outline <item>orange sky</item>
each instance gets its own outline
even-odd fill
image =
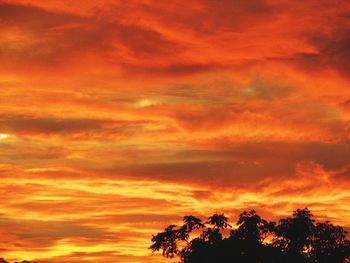
[[[180,221],[183,215],[207,216],[214,212],[225,212],[234,221],[244,209],[254,208],[269,220],[290,214],[293,209],[308,207],[321,219],[328,219],[350,229],[350,5],[348,0],[313,0],[299,1],[277,0],[182,0],[163,1],[141,0],[83,0],[0,0],[0,191],[2,198],[0,205],[0,256],[11,260],[26,259],[41,262],[114,262],[145,263],[167,262],[159,255],[152,255],[148,249],[151,236],[169,224]]]

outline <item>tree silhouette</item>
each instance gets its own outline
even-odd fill
[[[235,231],[231,232],[231,235],[236,235],[239,239],[248,241],[251,243],[261,243],[267,238],[268,234],[272,232],[274,228],[275,224],[274,222],[269,222],[263,219],[257,214],[255,210],[252,210],[249,212],[244,211],[239,217],[237,224],[240,227]]]
[[[279,220],[277,224],[263,219],[253,210],[241,213],[234,229],[227,231],[232,227],[228,222],[228,218],[223,214],[215,214],[203,223],[199,218],[192,216],[185,216],[183,226],[171,225],[152,237],[152,244],[150,248],[153,252],[162,251],[164,257],[171,258],[178,256],[183,263],[209,263],[224,262],[261,263],[339,263],[350,262],[350,242],[346,238],[346,232],[341,226],[335,226],[329,222],[316,222],[309,209],[305,208],[294,211],[292,217],[283,218]]]
[[[286,260],[293,262],[306,262],[312,248],[313,239],[314,225],[315,220],[312,219],[313,216],[309,210],[306,208],[301,210],[299,209],[293,212],[293,217],[284,218],[279,220],[279,224],[275,228],[274,232],[277,237],[274,242],[277,247],[279,247],[286,256]]]
[[[185,216],[183,220],[185,224],[186,228],[187,231],[190,232],[195,229],[199,229],[204,227],[204,225],[201,220],[202,219],[197,218],[193,216]]]
[[[315,262],[321,262],[319,263],[330,262],[341,262],[342,258],[346,258],[349,254],[350,245],[349,240],[346,240],[346,233],[343,228],[339,226],[335,226],[328,221],[322,223],[317,223],[314,229],[314,235],[312,256]]]

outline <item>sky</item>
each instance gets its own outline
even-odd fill
[[[294,209],[307,207],[321,220],[329,220],[350,230],[350,5],[348,0],[311,0],[299,1],[277,0],[189,0],[185,1],[117,0],[0,0],[0,194],[0,256],[10,260],[33,260],[58,263],[97,262],[161,263],[168,261],[149,250],[151,236],[172,223],[180,223],[183,216],[190,214],[204,218],[216,212],[224,212],[234,222],[242,210],[255,208],[264,218],[274,220],[289,215]]]

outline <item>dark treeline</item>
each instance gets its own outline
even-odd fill
[[[276,223],[262,219],[254,210],[242,213],[233,229],[224,214],[215,214],[205,221],[193,216],[185,216],[183,226],[169,225],[163,232],[153,235],[150,250],[155,251],[162,251],[163,255],[168,258],[179,257],[182,263],[224,263],[228,262],[257,263],[350,263],[350,242],[346,237],[346,231],[340,226],[334,225],[328,221],[324,222],[316,222],[309,210],[305,208],[296,210],[291,217],[283,218]]]
[[[0,263],[10,263],[3,258],[0,258]],[[25,260],[20,262],[14,262],[17,263],[35,263],[30,261]]]

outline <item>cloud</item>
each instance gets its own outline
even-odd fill
[[[159,33],[150,28],[146,28],[141,25],[130,24],[126,24],[119,21],[101,20],[95,17],[83,17],[77,14],[64,13],[60,12],[50,11],[37,7],[26,5],[0,4],[0,15],[3,26],[2,30],[5,37],[0,42],[0,56],[3,61],[2,67],[22,67],[27,68],[29,65],[33,67],[52,67],[52,65],[59,65],[62,69],[68,61],[74,61],[83,54],[88,54],[96,59],[96,56],[105,59],[108,55],[109,65],[115,60],[120,67],[125,63],[130,63],[130,61],[158,56],[176,51],[176,44],[167,39]],[[96,53],[98,50],[100,54]]]
[[[103,126],[104,122],[100,120],[86,119],[64,119],[44,118],[40,118],[21,116],[2,116],[0,123],[1,127],[5,132],[14,133],[37,133],[41,134],[60,133],[68,133],[85,131],[92,130],[99,130]]]
[[[97,67],[104,71],[110,71],[114,74],[123,74],[143,77],[150,75],[167,77],[174,75],[184,76],[215,71],[232,67],[232,62],[228,63],[221,58],[222,54],[219,47],[218,56],[198,58],[197,54],[199,49],[204,53],[211,48],[212,43],[206,43],[208,34],[220,29],[219,32],[229,30],[242,30],[244,23],[248,26],[257,22],[255,18],[261,20],[271,15],[271,7],[261,0],[257,0],[252,3],[247,4],[241,1],[225,1],[218,4],[211,1],[194,1],[184,11],[171,10],[165,5],[144,3],[139,5],[134,2],[123,3],[107,3],[102,7],[90,7],[96,11],[81,15],[78,10],[64,8],[65,5],[49,5],[39,2],[24,5],[22,0],[16,3],[2,3],[0,7],[3,24],[3,33],[5,37],[0,42],[0,56],[3,61],[2,66],[3,70],[20,69],[25,73],[29,70],[36,72],[44,67],[58,73],[57,71],[71,73],[74,64],[74,71],[85,72]],[[194,46],[191,43],[193,36],[189,35],[179,39],[179,31],[185,32],[189,29],[202,40],[202,45]],[[169,26],[169,30],[158,26],[158,22]],[[133,16],[124,16],[133,9]],[[246,64],[245,59],[237,64]],[[182,3],[174,2],[175,7]]]
[[[73,222],[55,221],[50,222],[38,220],[19,220],[8,218],[0,218],[0,224],[2,229],[6,229],[6,234],[10,236],[9,240],[3,241],[9,244],[8,249],[12,249],[17,246],[28,250],[47,249],[54,245],[58,240],[66,238],[78,237],[93,240],[108,240],[115,239],[114,235],[105,230],[84,226],[80,226]]]
[[[0,42],[0,56],[3,62],[2,68],[18,66],[26,67],[29,65],[36,67],[38,63],[47,66],[51,63],[58,62],[66,55],[64,51],[69,51],[75,40],[71,34],[72,39],[67,43],[63,43],[64,38],[62,37],[66,28],[70,30],[78,32],[76,28],[81,28],[81,24],[86,20],[73,15],[61,13],[55,13],[49,12],[37,7],[17,5],[7,4],[0,4],[0,14],[2,27],[1,31],[4,36]],[[77,37],[78,45],[83,44],[84,38],[81,42]]]
[[[204,64],[198,63],[189,63],[187,64],[177,63],[166,65],[158,65],[160,66],[154,65],[136,65],[128,64],[124,65],[126,73],[131,74],[135,74],[148,77],[153,76],[177,76],[175,75],[183,76],[196,74],[211,71],[216,71],[224,68],[225,66],[219,64],[214,62],[215,63],[208,63]]]
[[[48,30],[58,26],[66,25],[70,25],[82,21],[83,19],[73,15],[64,13],[55,13],[47,11],[38,7],[28,5],[24,5],[10,4],[0,3],[0,15],[2,24],[6,26],[22,27],[32,31],[36,31],[37,30],[42,31],[46,28]]]
[[[294,33],[307,44],[303,50],[298,50],[289,56],[284,57],[287,63],[294,63],[298,68],[314,74],[326,74],[331,71],[335,71],[343,77],[347,78],[348,68],[347,62],[349,59],[349,32],[348,25],[350,21],[348,16],[349,4],[342,1],[336,1],[331,4],[326,1],[309,1],[304,5],[297,3],[284,3],[279,6],[280,12],[285,14],[292,18],[288,23],[294,23],[297,29]],[[317,7],[319,16],[309,16],[310,12]],[[294,10],[296,15],[291,14],[289,10]],[[332,19],[332,24],[328,23]],[[298,26],[303,24],[303,28]]]
[[[58,135],[79,139],[91,137],[92,138],[96,138],[107,135],[108,132],[110,136],[116,135],[128,136],[138,130],[142,130],[143,126],[147,124],[147,122],[141,121],[129,121],[106,119],[65,118],[43,117],[38,117],[18,115],[4,115],[0,117],[0,123],[1,131],[5,133],[13,134],[17,136],[41,136]]]
[[[225,30],[230,31],[238,31],[259,21],[271,15],[272,11],[272,7],[266,2],[262,0],[256,0],[247,2],[239,0],[227,0],[218,2],[209,0],[201,1],[194,0],[189,2],[186,8],[181,8],[179,13],[179,7],[182,7],[181,1],[175,1],[169,5],[159,4],[153,5],[147,4],[143,6],[144,11],[150,12],[156,19],[173,27],[182,29],[186,31],[191,30],[197,35],[205,34],[205,35],[213,33],[217,31]]]
[[[294,174],[295,169],[299,162],[307,160],[312,160],[321,165],[327,169],[334,170],[339,169],[349,163],[349,158],[347,157],[350,153],[346,142],[323,143],[317,142],[262,142],[258,143],[252,143],[226,144],[218,149],[183,151],[176,151],[168,152],[168,155],[159,157],[158,162],[152,157],[148,158],[146,152],[139,156],[144,156],[142,161],[131,158],[129,163],[115,161],[112,166],[110,162],[100,163],[102,162],[92,163],[84,167],[79,164],[75,164],[75,168],[81,170],[83,174],[92,173],[97,174],[101,177],[112,178],[117,178],[121,175],[131,179],[138,178],[145,178],[162,182],[170,182],[194,185],[204,187],[209,184],[209,185],[232,189],[236,189],[242,187],[246,189],[254,189],[260,185],[266,178],[282,183],[285,179]]]
[[[348,70],[349,66],[348,62],[350,58],[350,38],[333,39],[321,38],[313,39],[314,44],[318,50],[316,53],[309,53],[299,54],[296,59],[300,66],[310,71],[330,69],[334,70],[341,74],[342,76],[347,77],[348,75]]]

